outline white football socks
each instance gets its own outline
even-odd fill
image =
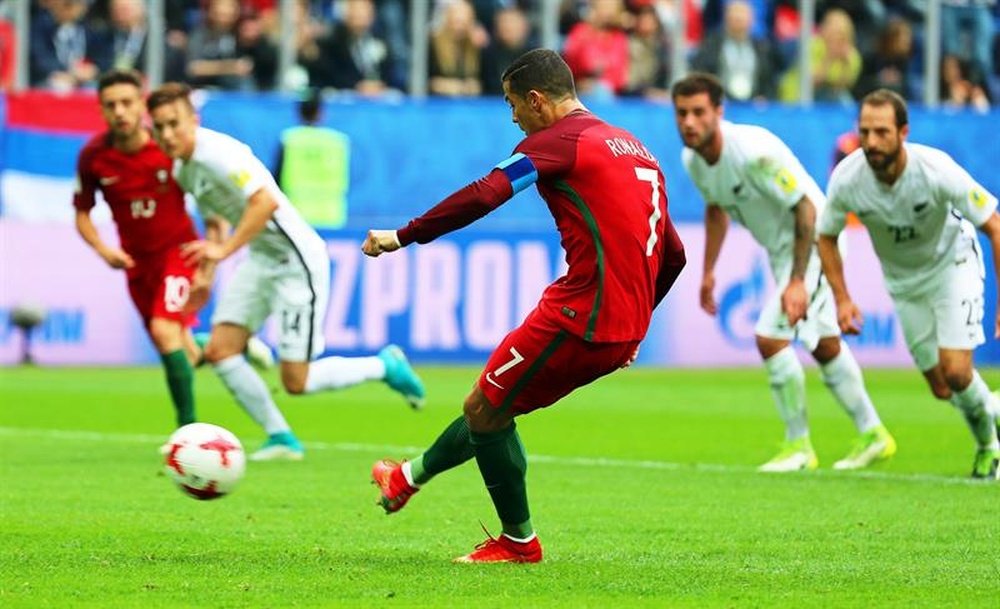
[[[824,382],[844,409],[852,418],[859,432],[864,433],[882,424],[880,418],[866,390],[861,370],[846,342],[841,341],[841,351],[837,356],[824,364],[820,364],[821,374]]]
[[[794,440],[808,436],[808,425],[806,413],[804,376],[803,368],[791,346],[788,346],[764,361],[769,377],[771,389],[780,415],[786,426],[786,440]]]
[[[216,362],[213,366],[223,383],[242,407],[269,435],[291,430],[289,426],[273,399],[270,391],[263,380],[241,353]]]
[[[325,390],[346,388],[370,380],[382,380],[386,374],[385,364],[378,356],[349,358],[333,356],[324,358],[314,361],[309,364],[305,389],[305,393],[312,393]]]
[[[954,391],[950,400],[962,413],[966,420],[968,425],[980,448],[989,449],[995,449],[1000,448],[998,441],[994,418],[991,412],[991,403],[995,398],[977,371],[973,370],[973,381],[963,391]]]

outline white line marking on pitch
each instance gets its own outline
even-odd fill
[[[634,460],[598,457],[570,457],[547,455],[529,454],[529,461],[563,466],[706,472],[732,474],[756,473],[754,466],[695,463],[689,464],[650,460]],[[0,435],[11,436],[37,437],[56,440],[96,442],[115,442],[159,444],[166,440],[167,435],[109,433],[88,431],[7,427],[0,427]],[[927,482],[954,485],[989,485],[990,483],[967,478],[928,474],[908,474],[874,471],[835,472],[829,469],[797,474],[804,478],[816,476],[845,479],[853,477],[876,480],[914,482]],[[424,450],[418,447],[383,444],[303,442],[308,449],[361,453],[414,454]],[[760,474],[761,476],[780,477],[780,474]]]

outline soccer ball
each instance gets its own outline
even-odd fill
[[[245,473],[245,455],[240,442],[234,434],[221,427],[206,423],[191,423],[176,430],[161,448],[165,471],[184,493],[199,500],[217,499],[232,491]]]

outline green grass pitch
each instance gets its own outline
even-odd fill
[[[279,395],[279,403],[309,450],[305,462],[252,464],[236,493],[216,502],[198,502],[185,497],[162,475],[157,448],[171,429],[172,412],[159,369],[0,369],[0,605],[7,607],[596,607],[999,607],[1000,603],[1000,484],[968,482],[974,443],[956,411],[932,399],[917,372],[910,370],[868,372],[869,391],[900,445],[897,457],[864,473],[834,473],[829,466],[848,449],[854,430],[811,370],[808,391],[813,441],[821,460],[820,472],[766,476],[753,470],[776,449],[782,432],[762,370],[692,371],[627,370],[600,381],[551,408],[521,419],[519,428],[529,453],[528,486],[533,518],[547,554],[540,565],[453,565],[449,561],[483,539],[480,519],[496,532],[496,517],[473,462],[433,480],[401,513],[386,517],[375,504],[376,492],[368,483],[369,465],[379,456],[411,457],[455,417],[477,370],[470,368],[423,368],[430,394],[427,409],[416,414],[380,384],[300,399]],[[251,451],[263,439],[208,369],[196,373],[200,418],[230,428]],[[986,370],[986,380],[996,386],[1000,372]]]

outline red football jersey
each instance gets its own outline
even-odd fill
[[[669,217],[666,185],[657,161],[636,137],[581,110],[524,139],[514,151],[525,155],[538,172],[537,187],[555,219],[568,265],[567,274],[548,286],[538,307],[544,312],[563,319],[560,325],[588,341],[603,342],[640,340],[645,336],[656,301],[656,284],[664,258],[684,252]]]
[[[590,342],[620,342],[641,340],[647,331],[653,310],[669,289],[686,262],[682,243],[668,216],[666,186],[657,161],[632,134],[604,122],[585,110],[576,110],[549,127],[527,137],[515,148],[515,154],[497,166],[489,175],[460,190],[397,232],[401,244],[424,243],[479,218],[534,182],[556,221],[568,264],[568,272],[547,288],[537,308],[561,327]]]
[[[154,255],[197,238],[193,224],[185,208],[183,192],[172,177],[172,160],[151,140],[140,150],[130,155],[112,147],[110,133],[105,132],[91,139],[81,151],[78,160],[78,181],[73,203],[78,210],[89,210],[95,206],[95,190],[100,189],[116,223],[122,248],[135,258]]]

